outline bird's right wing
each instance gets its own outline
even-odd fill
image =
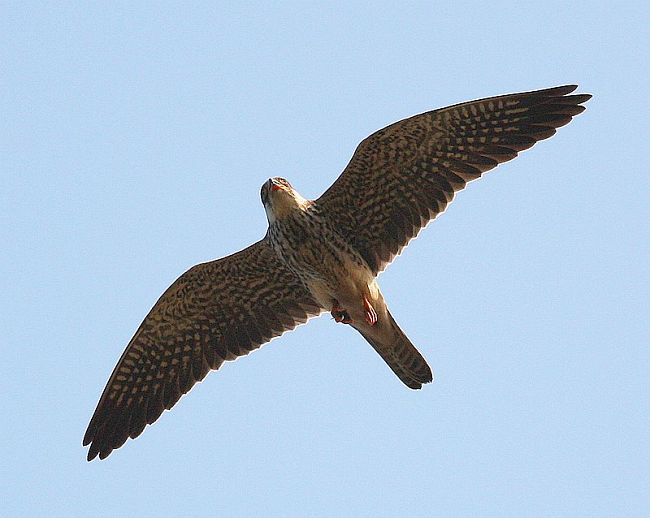
[[[317,201],[351,245],[362,255],[375,274],[383,270],[411,239],[432,219],[445,210],[456,192],[464,188],[466,184],[501,163],[515,158],[519,152],[554,134],[555,129],[566,124],[585,109],[580,105],[592,97],[587,94],[569,95],[577,86],[569,85],[549,89],[506,95],[467,102],[424,113],[402,120],[374,133],[360,143],[347,167],[335,182]]]
[[[218,369],[223,362],[249,353],[274,337],[319,314],[322,310],[299,280],[277,258],[265,238],[243,250],[218,260],[194,266],[173,283],[159,299],[146,317],[123,353],[106,386],[84,437],[83,444],[90,445],[88,461],[97,456],[104,458],[126,441],[128,437],[135,438],[142,432],[146,424],[154,423],[165,409],[169,409],[212,369]]]

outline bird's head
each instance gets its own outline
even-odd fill
[[[287,180],[279,177],[274,177],[265,182],[262,186],[261,191],[261,199],[266,211],[268,220],[270,224],[277,220],[286,216],[295,210],[303,209],[311,203],[301,196],[291,185]]]

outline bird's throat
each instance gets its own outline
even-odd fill
[[[265,206],[268,222],[271,224],[279,220],[284,220],[296,211],[303,211],[312,203],[296,193],[291,194],[284,191],[276,191],[271,202]]]

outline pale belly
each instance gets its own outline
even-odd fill
[[[301,278],[317,302],[326,309],[331,310],[334,305],[345,308],[352,313],[363,312],[362,300],[365,297],[372,301],[379,299],[380,293],[377,283],[369,268],[361,266],[352,258],[343,256],[341,263],[337,263],[337,267],[333,268],[324,267],[325,260],[320,264],[320,268],[308,275]]]

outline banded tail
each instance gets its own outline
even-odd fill
[[[387,319],[380,319],[375,325],[370,326],[365,323],[353,323],[352,325],[378,353],[386,363],[405,385],[412,389],[420,389],[423,384],[431,382],[433,378],[432,371],[424,358],[404,333],[386,308]]]

